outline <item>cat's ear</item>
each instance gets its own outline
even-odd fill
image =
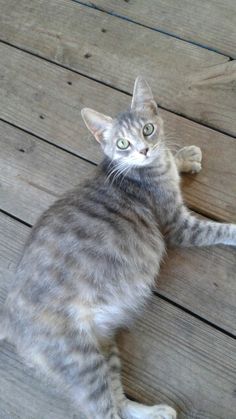
[[[140,76],[138,76],[135,81],[131,106],[131,109],[135,111],[141,111],[139,112],[146,111],[153,113],[151,114],[157,115],[158,113],[158,109],[157,104],[154,98],[150,87],[144,78]]]
[[[89,108],[82,108],[81,113],[82,117],[87,127],[94,136],[96,140],[100,143],[104,140],[104,132],[112,126],[112,118],[96,111]]]

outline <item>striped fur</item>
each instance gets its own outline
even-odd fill
[[[17,269],[15,285],[7,300],[4,315],[4,332],[8,339],[15,343],[20,353],[29,361],[57,381],[89,419],[136,419],[154,418],[174,419],[177,415],[171,407],[161,405],[152,407],[139,405],[126,399],[123,392],[120,379],[120,363],[114,339],[117,329],[131,324],[149,297],[165,250],[166,242],[179,246],[206,245],[221,243],[236,245],[236,230],[234,225],[224,225],[196,219],[184,206],[179,185],[179,171],[200,171],[201,153],[197,147],[186,147],[174,157],[168,149],[164,139],[163,125],[150,89],[146,82],[140,78],[136,81],[131,109],[114,119],[88,109],[82,111],[86,124],[100,144],[106,156],[100,166],[96,169],[93,177],[61,198],[41,216],[32,231]],[[148,139],[142,134],[143,126],[150,122],[155,129]],[[131,144],[127,150],[118,149],[117,138],[124,138]]]

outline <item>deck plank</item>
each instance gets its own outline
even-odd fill
[[[113,116],[123,109],[127,107],[130,102],[130,97],[65,69],[59,67],[11,47],[4,45],[0,45],[0,73],[2,77],[0,88],[1,99],[0,108],[0,117],[46,140],[96,163],[101,160],[101,153],[97,144],[90,136],[82,120],[80,113],[81,108],[85,106],[93,107],[102,112],[109,113]],[[235,208],[236,204],[236,154],[235,139],[212,130],[169,112],[161,111],[165,121],[167,137],[171,138],[181,146],[195,144],[201,146],[203,153],[203,170],[198,176],[185,176],[183,186],[186,201],[191,208],[208,216],[221,220],[236,222]]]
[[[153,29],[164,32],[188,41],[193,42],[222,53],[223,54],[236,58],[236,27],[235,23],[236,7],[235,0],[225,0],[223,4],[221,0],[197,0],[182,0],[178,1],[174,0],[151,0],[147,1],[139,0],[132,1],[116,0],[92,0],[94,1],[83,0],[81,2],[108,12],[114,14],[124,17]]]
[[[1,148],[0,159],[0,175],[1,179],[0,196],[0,208],[27,223],[32,225],[44,210],[57,198],[64,192],[86,179],[92,173],[94,165],[76,157],[38,139],[7,124],[0,121]]]
[[[188,314],[157,297],[153,296],[148,307],[136,324],[132,333],[123,333],[119,339],[123,364],[123,378],[127,394],[138,400],[149,403],[159,402],[165,402],[177,407],[180,419],[200,418],[205,419],[234,419],[236,406],[235,390],[236,366],[236,344],[235,340],[219,332]],[[23,364],[20,358],[16,355],[12,346],[5,342],[0,342],[0,349],[0,397],[1,413],[5,419],[60,419],[64,418],[77,419],[78,417],[65,399],[61,397],[52,385],[47,384],[35,376],[34,372]],[[22,250],[24,241],[17,241],[18,245],[17,251],[13,231],[20,236],[27,236],[29,228],[3,214],[0,214],[0,229],[4,231],[0,243],[0,264],[5,267],[5,260],[10,261],[10,265],[13,269]],[[5,288],[10,285],[12,280],[12,271],[8,274],[7,267],[0,277],[0,302],[6,294]],[[5,247],[4,234],[8,237],[9,247]]]
[[[92,174],[93,165],[78,158],[17,129],[0,121],[1,150],[0,161],[0,169],[1,182],[0,195],[1,209],[30,224],[34,224],[39,215],[60,195],[73,187]],[[232,333],[236,334],[236,322],[235,299],[236,290],[235,273],[236,253],[235,249],[224,247],[215,247],[206,249],[178,249],[170,251],[157,281],[157,289],[159,293]],[[10,236],[7,240],[7,246],[10,246]]]
[[[186,116],[236,136],[236,121],[235,117],[236,105],[235,81],[236,63],[225,56],[126,21],[77,3],[64,0],[36,0],[8,1],[0,0],[1,11],[0,30],[0,39],[22,48],[127,92],[131,93],[135,77],[140,73],[149,80],[160,105],[170,110]]]
[[[235,57],[235,5],[229,0],[222,6],[219,0],[197,3],[192,0],[144,2],[95,0],[92,5],[103,6],[108,11],[129,10],[127,17],[148,26],[164,25],[160,29],[219,50],[226,55],[222,55],[99,11],[69,0],[21,0],[0,1],[0,95],[0,178],[0,208],[30,225],[62,193],[88,177],[101,159],[101,152],[84,127],[80,114],[81,107],[87,106],[114,115],[129,104],[134,78],[141,72],[152,84],[159,103],[165,108],[232,135],[236,137],[236,92],[235,87],[236,61],[229,61],[227,55]],[[235,290],[236,250],[225,246],[205,249],[177,249],[171,251],[163,264],[156,292],[132,333],[122,333],[119,340],[123,362],[123,379],[127,395],[146,403],[165,402],[177,408],[181,419],[235,419],[236,405],[236,350],[236,341],[230,335],[236,334]],[[187,204],[196,211],[219,220],[236,222],[236,155],[235,138],[220,133],[162,109],[167,135],[181,146],[195,143],[203,149],[203,170],[198,176],[185,176],[183,182],[184,194]],[[26,366],[7,342],[0,342],[0,419],[82,419],[82,417],[52,384],[45,382]],[[0,305],[4,301],[14,278],[14,270],[30,228],[0,211]]]
[[[220,332],[214,330],[180,310],[154,297],[131,334],[126,334],[121,341],[121,349],[124,368],[123,374],[125,387],[128,391],[129,395],[137,399],[140,394],[147,403],[154,403],[157,398],[171,404],[175,402],[179,414],[178,419],[184,418],[189,419],[235,419],[235,396],[231,397],[235,387],[235,340],[226,339],[227,343],[225,347]],[[228,383],[223,379],[223,375],[227,377]],[[230,354],[228,343],[231,348]]]

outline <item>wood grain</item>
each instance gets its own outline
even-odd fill
[[[8,1],[0,0],[1,13],[0,28],[0,39],[98,80],[122,90],[131,93],[136,76],[141,74],[149,80],[160,105],[170,110],[226,132],[236,136],[236,121],[235,117],[236,105],[235,83],[236,75],[236,63],[225,56],[140,26],[77,3],[64,0],[36,0]]]
[[[1,99],[0,104],[0,117],[46,140],[85,158],[97,163],[101,160],[101,152],[97,143],[90,136],[80,116],[80,110],[85,106],[92,107],[104,113],[109,113],[113,116],[130,104],[130,97],[86,78],[5,45],[0,45],[0,73],[1,77],[0,90]],[[203,170],[198,176],[185,176],[183,184],[186,201],[190,207],[208,216],[222,220],[236,222],[236,164],[236,154],[235,139],[219,133],[166,111],[161,111],[165,122],[167,138],[181,146],[195,144],[201,146],[203,153]],[[4,147],[10,146],[11,142],[6,127],[1,140],[7,143]],[[20,133],[17,137],[18,149],[26,136]],[[24,156],[15,150],[15,158],[20,161],[19,156],[30,159],[29,152]],[[4,169],[3,176],[11,174],[9,170]],[[3,149],[1,153],[13,153]],[[30,167],[34,167],[33,160]]]
[[[137,400],[149,403],[156,403],[165,402],[177,407],[179,414],[178,419],[192,419],[196,418],[207,419],[234,419],[236,406],[235,392],[236,366],[236,345],[235,340],[217,331],[188,314],[157,297],[153,296],[146,310],[137,323],[132,333],[123,333],[119,339],[123,363],[123,376],[126,392]],[[60,419],[64,418],[75,419],[79,417],[54,386],[36,377],[34,371],[23,365],[21,359],[16,355],[12,346],[5,342],[0,342],[0,349],[0,396],[1,414],[4,419]],[[7,249],[4,245],[4,236],[0,235],[0,264],[4,265],[4,260],[10,261],[11,268],[15,266],[17,258],[23,247],[23,242],[17,241],[18,245],[17,250],[13,230],[16,235],[27,236],[29,228],[0,213],[0,228],[4,226],[4,234],[9,237]],[[5,269],[4,274],[0,274],[0,302],[4,300],[6,286],[10,286],[12,279],[12,273]]]
[[[146,310],[130,335],[126,334],[121,340],[121,350],[124,368],[123,373],[125,387],[130,396],[137,398],[142,394],[142,400],[151,404],[162,401],[175,406],[179,414],[178,419],[184,418],[189,419],[234,419],[236,410],[234,390],[235,392],[235,345],[235,340],[228,338],[225,346],[221,339],[223,335],[178,309],[157,298],[152,298]],[[227,381],[223,378],[223,374]]]
[[[110,13],[125,17],[154,29],[176,36],[188,41],[196,43],[230,56],[236,59],[236,28],[235,24],[236,8],[236,4],[234,0],[225,0],[222,4],[222,0],[197,0],[182,0],[178,1],[174,0],[151,0],[147,1],[139,0],[92,0],[94,1],[83,0],[82,2]]]
[[[236,64],[225,56],[212,52],[67,0],[21,0],[0,1],[0,57],[0,117],[30,134],[0,121],[0,207],[30,224],[63,192],[88,177],[93,169],[92,164],[76,156],[98,163],[101,158],[101,152],[84,127],[80,115],[81,108],[87,106],[114,115],[130,102],[129,96],[79,74],[83,74],[130,94],[135,76],[141,72],[152,84],[159,103],[164,107],[235,136],[236,130],[235,112],[236,108],[235,94]],[[210,249],[172,250],[163,264],[157,290],[161,297],[152,296],[150,303],[132,333],[122,333],[119,340],[123,362],[123,378],[127,394],[138,400],[149,403],[169,403],[178,409],[180,419],[235,419],[236,403],[235,339],[162,299],[163,296],[235,335],[235,276],[236,266],[235,249],[214,247]],[[235,222],[236,192],[235,139],[219,133],[167,111],[162,111],[166,127],[167,136],[180,145],[196,144],[202,147],[204,171],[195,177],[185,176],[183,184],[186,201],[191,208],[217,219]],[[36,377],[35,373],[23,364],[11,345],[0,341],[0,419],[83,419],[55,386]],[[142,19],[146,19],[145,8],[159,6],[158,13],[151,12],[154,24],[161,19],[166,29],[172,23],[173,31],[193,41],[205,39],[209,46],[213,40],[218,49],[224,47],[225,53],[235,57],[234,5],[228,0],[221,6],[219,0],[202,2],[168,0],[160,6],[161,0],[144,2],[130,0],[122,3],[138,13],[138,7],[142,9]],[[30,228],[0,212],[0,304],[4,301],[14,278],[14,270]],[[120,0],[108,2],[104,0],[103,7],[120,7]]]
[[[0,195],[1,209],[30,224],[34,224],[39,215],[60,195],[73,187],[92,174],[93,168],[91,164],[84,161],[36,138],[0,121],[1,150],[0,159],[0,176],[1,180]],[[232,333],[236,334],[236,317],[235,304],[236,284],[235,280],[236,260],[236,252],[233,248],[219,247],[204,249],[191,249],[171,250],[163,266],[157,282],[157,288],[158,292],[186,308],[205,318]],[[11,247],[11,235],[16,237],[16,242],[20,235],[11,230],[6,239],[6,246]],[[4,237],[4,224],[1,231]]]
[[[50,205],[64,192],[70,189],[87,178],[92,175],[94,165],[57,148],[0,121],[1,148],[0,159],[0,176],[1,180],[0,193],[0,205],[1,209],[32,225],[43,211]]]
[[[235,277],[236,267],[236,249],[222,246],[211,247],[198,249],[173,249],[168,251],[168,256],[166,260],[163,264],[159,275],[157,279],[157,291],[162,295],[186,308],[201,317],[206,319],[233,334],[236,335],[236,329],[235,325],[236,315],[235,305],[236,285]]]

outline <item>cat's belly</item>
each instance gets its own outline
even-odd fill
[[[106,247],[101,246],[99,250],[100,259],[93,260],[85,258],[85,252],[83,255],[83,265],[79,263],[80,268],[77,273],[78,277],[77,290],[77,295],[70,305],[75,323],[80,327],[84,326],[86,330],[92,327],[100,335],[104,337],[113,333],[119,328],[126,327],[130,325],[135,318],[139,316],[144,305],[149,297],[159,271],[160,264],[165,248],[164,241],[159,232],[155,231],[146,235],[142,240],[133,237],[132,241],[127,238],[125,247],[115,249],[115,242],[111,248],[113,257]],[[77,259],[81,260],[79,254]]]
[[[123,273],[126,275],[119,279],[119,284],[111,297],[107,299],[105,304],[101,306],[99,310],[94,310],[94,320],[97,328],[105,333],[117,328],[129,326],[133,321],[137,317],[141,314],[143,307],[151,295],[152,289],[159,272],[160,263],[165,249],[163,240],[158,240],[156,251],[151,251],[149,246],[146,247],[144,242],[143,245],[143,251],[146,256],[144,260],[138,260]]]
[[[105,336],[116,331],[117,329],[130,327],[135,319],[141,315],[144,305],[147,301],[151,294],[151,289],[148,285],[147,287],[140,289],[138,293],[133,292],[133,294],[128,290],[123,294],[122,292],[117,298],[113,299],[110,303],[103,306],[98,310],[94,310],[94,317],[93,317],[96,329],[101,336]]]

